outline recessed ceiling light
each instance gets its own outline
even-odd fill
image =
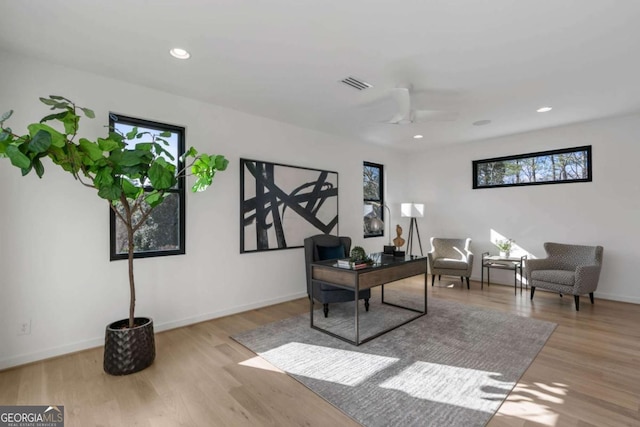
[[[423,135],[417,134],[418,135],[414,135],[413,138],[416,139],[422,139],[423,137]]]
[[[170,54],[174,57],[178,59],[189,59],[191,55],[190,54],[189,52],[183,49],[179,48],[173,48],[171,49],[170,50]]]
[[[491,123],[491,120],[484,119],[486,120],[479,120],[472,123],[475,126],[482,126],[487,125]]]
[[[547,112],[552,110],[552,107],[550,106],[545,106],[535,110],[540,113]]]

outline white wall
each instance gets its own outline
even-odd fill
[[[158,331],[274,303],[305,296],[306,290],[302,249],[239,254],[239,158],[244,157],[339,172],[339,199],[340,233],[351,236],[368,250],[381,249],[386,238],[362,239],[362,162],[366,160],[384,164],[388,183],[388,202],[401,202],[405,194],[405,158],[397,153],[227,109],[0,51],[2,67],[0,111],[16,110],[10,124],[16,131],[50,113],[37,97],[52,94],[63,95],[95,111],[97,119],[81,122],[81,135],[92,137],[103,135],[109,111],[187,127],[187,145],[194,145],[201,151],[225,154],[230,161],[229,170],[216,176],[213,187],[201,194],[189,194],[187,200],[187,255],[136,260],[135,266],[138,297],[136,314],[153,317]],[[5,159],[0,159],[0,198],[2,202],[0,232],[0,369],[80,349],[102,345],[105,325],[127,316],[128,298],[126,261],[109,262],[109,217],[107,203],[50,164],[41,181],[34,174],[25,177]],[[29,318],[33,322],[31,335],[17,336],[18,323]]]
[[[431,236],[446,237],[471,237],[475,261],[473,276],[480,279],[480,253],[497,250],[490,242],[492,229],[506,237],[515,239],[520,247],[537,257],[544,257],[543,243],[547,241],[604,246],[603,268],[596,297],[640,303],[640,292],[635,265],[640,259],[640,248],[636,240],[640,235],[640,194],[637,173],[640,156],[640,114],[620,117],[464,144],[459,144],[428,151],[412,158],[411,196],[414,200],[426,203],[426,216],[419,224],[425,241]],[[482,159],[577,146],[592,145],[593,165],[593,182],[472,190],[472,161]],[[492,279],[508,284],[513,284],[513,273],[492,270]]]

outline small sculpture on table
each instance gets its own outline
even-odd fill
[[[393,239],[393,242],[396,248],[394,252],[394,256],[399,257],[404,257],[405,255],[405,251],[401,251],[400,249],[405,243],[405,239],[403,239],[401,235],[403,231],[402,227],[398,224],[396,228],[397,237]]]

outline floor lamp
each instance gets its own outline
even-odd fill
[[[413,257],[412,250],[413,240],[413,236],[414,226],[418,241],[421,256],[424,256],[422,248],[418,226],[416,218],[422,218],[424,215],[424,204],[412,203],[401,203],[401,217],[411,217],[410,225],[407,243],[408,252],[410,257]]]

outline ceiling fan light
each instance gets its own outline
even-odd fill
[[[189,52],[184,49],[180,48],[171,48],[169,52],[174,58],[181,59],[189,59],[191,55],[190,54]]]

